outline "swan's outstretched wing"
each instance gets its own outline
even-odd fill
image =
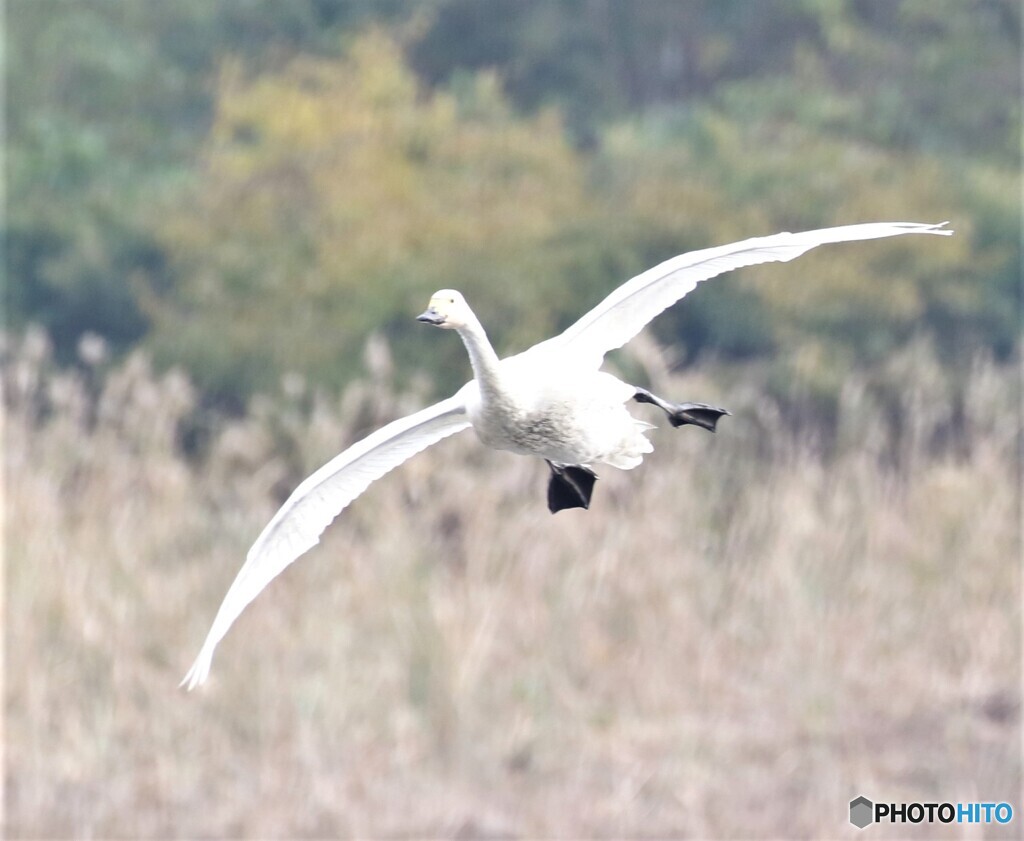
[[[943,222],[937,225],[914,223],[869,223],[748,239],[737,243],[692,252],[669,259],[626,282],[563,333],[532,348],[529,353],[542,349],[557,353],[575,364],[590,368],[600,366],[605,353],[624,345],[660,313],[693,290],[698,283],[737,268],[768,262],[792,260],[814,247],[825,244],[887,237],[915,233],[950,235],[952,231],[942,230]]]
[[[206,681],[215,648],[244,608],[287,566],[319,542],[319,537],[334,518],[372,483],[423,449],[469,426],[465,408],[465,388],[451,398],[391,423],[351,446],[315,472],[298,486],[260,535],[249,551],[245,562],[227,593],[195,662],[182,682],[190,689]]]

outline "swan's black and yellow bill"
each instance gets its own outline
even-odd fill
[[[416,318],[417,321],[430,324],[436,326],[443,324],[446,320],[446,316],[440,313],[432,306],[431,306]]]
[[[548,460],[551,473],[548,489],[548,507],[552,514],[564,509],[575,508],[588,509],[593,489],[597,476],[590,468],[583,466],[557,465]]]

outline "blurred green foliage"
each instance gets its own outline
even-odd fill
[[[551,308],[545,283],[525,283],[523,271],[532,261],[540,271],[540,255],[583,206],[583,170],[555,114],[521,119],[507,107],[494,77],[483,74],[460,93],[421,94],[394,41],[376,30],[355,41],[344,59],[298,58],[277,73],[248,78],[237,64],[225,65],[218,86],[218,110],[201,157],[204,179],[164,215],[159,229],[167,250],[180,259],[180,281],[152,305],[155,347],[165,359],[178,353],[181,345],[205,387],[230,391],[240,372],[246,385],[263,385],[262,374],[295,369],[337,386],[358,371],[367,334],[379,328],[392,333],[406,363],[416,361],[416,340],[427,335],[411,323],[435,288],[457,285],[480,307],[501,308],[510,335],[517,325],[550,327]],[[447,348],[453,358],[463,351],[456,341]],[[450,366],[461,373],[464,359]]]
[[[332,388],[359,373],[366,336],[383,330],[404,373],[428,369],[440,390],[469,375],[459,347],[410,322],[434,288],[462,288],[501,349],[512,352],[568,324],[629,276],[679,252],[767,233],[872,220],[951,221],[957,237],[940,241],[904,240],[822,250],[785,269],[763,266],[709,284],[654,325],[682,359],[773,360],[780,384],[810,359],[823,388],[833,394],[850,366],[874,367],[921,335],[963,369],[978,350],[1005,358],[1015,351],[1019,326],[1020,206],[1020,6],[1011,0],[764,0],[760,2],[577,0],[394,2],[240,0],[160,2],[13,0],[8,9],[6,316],[14,327],[41,322],[67,362],[84,332],[100,333],[121,352],[142,343],[164,364],[183,364],[212,403],[240,407],[253,391],[273,389],[289,371]]]

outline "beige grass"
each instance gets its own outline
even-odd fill
[[[631,474],[604,470],[591,512],[546,513],[544,465],[481,450],[470,434],[445,442],[380,482],[330,529],[322,545],[275,582],[243,616],[218,652],[210,684],[189,696],[176,688],[249,544],[294,482],[359,432],[417,402],[392,394],[381,362],[373,386],[357,384],[337,403],[292,384],[290,400],[258,403],[247,418],[218,426],[206,456],[190,464],[179,454],[174,431],[196,399],[180,375],[155,376],[141,357],[82,377],[54,372],[40,337],[5,349],[6,609],[6,835],[25,838],[304,837],[854,837],[846,802],[859,793],[885,800],[1011,800],[1019,811],[1014,825],[971,837],[1011,837],[1020,826],[1020,586],[1014,377],[982,360],[974,367],[959,446],[934,450],[932,434],[954,411],[943,372],[914,351],[902,360],[904,431],[895,442],[853,378],[844,394],[839,451],[827,458],[787,433],[750,375],[723,390],[700,372],[673,379],[645,358],[657,386],[669,396],[720,401],[735,412],[714,438],[694,429],[656,431],[654,456]],[[872,829],[872,838],[936,834],[924,826]]]

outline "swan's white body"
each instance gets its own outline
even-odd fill
[[[652,448],[642,433],[652,425],[634,419],[624,405],[635,393],[635,388],[604,372],[579,370],[535,357],[519,356],[497,363],[493,371],[478,372],[465,394],[467,416],[480,441],[490,447],[570,465],[609,464],[626,470],[636,466]]]
[[[948,235],[941,225],[910,223],[872,223],[750,239],[675,257],[629,280],[563,333],[513,357],[499,361],[480,324],[459,293],[446,289],[436,293],[422,319],[459,332],[469,354],[475,378],[450,398],[391,423],[348,448],[301,483],[256,540],[222,604],[198,656],[182,683],[190,689],[207,680],[214,650],[240,613],[280,571],[319,542],[319,537],[332,520],[374,481],[428,446],[472,426],[484,445],[565,465],[607,464],[624,469],[633,469],[652,448],[643,433],[650,425],[631,417],[625,406],[637,389],[599,370],[606,353],[625,344],[658,314],[691,291],[697,283],[738,267],[793,259],[817,245],[917,233]]]

